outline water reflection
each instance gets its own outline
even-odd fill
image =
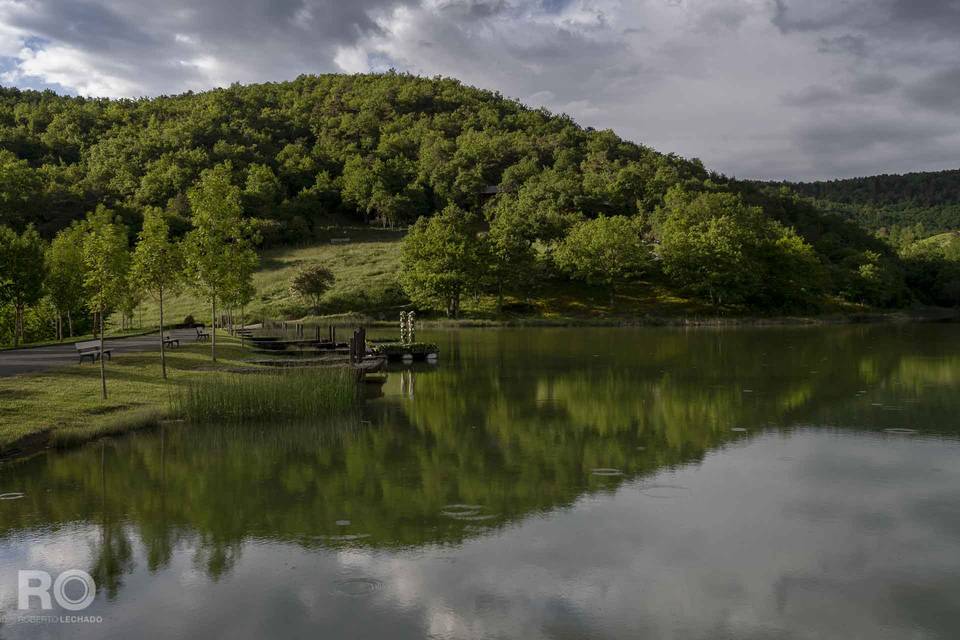
[[[11,614],[17,568],[87,568],[99,586],[95,609],[108,627],[43,628],[52,635],[117,635],[146,623],[156,636],[196,636],[216,618],[232,617],[217,633],[256,637],[272,624],[294,636],[320,622],[340,635],[471,637],[625,637],[646,633],[656,637],[815,637],[853,630],[847,637],[944,637],[951,624],[936,615],[960,607],[960,479],[955,441],[960,330],[948,326],[707,331],[570,329],[466,331],[425,336],[442,345],[442,364],[392,372],[382,397],[336,423],[250,427],[180,425],[0,466],[0,506],[0,607]],[[37,626],[7,624],[3,635],[29,635]]]

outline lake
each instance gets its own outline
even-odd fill
[[[896,639],[957,638],[960,629],[960,325],[907,325],[735,329],[491,329],[420,333],[441,346],[440,363],[393,369],[381,395],[347,416],[313,422],[249,427],[177,425],[0,464],[0,638],[196,638],[790,638]],[[17,570],[59,572],[76,568],[92,574],[98,589],[84,621],[32,621],[24,616],[72,613],[62,609],[17,611]]]

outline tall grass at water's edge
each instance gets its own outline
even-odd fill
[[[223,419],[234,421],[259,421],[276,418],[314,418],[345,410],[357,404],[359,395],[354,373],[346,368],[326,368],[273,372],[211,376],[182,385],[173,396],[174,414],[192,421]]]

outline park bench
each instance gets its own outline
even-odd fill
[[[92,363],[95,363],[104,353],[109,360],[111,357],[111,349],[105,349],[101,351],[101,345],[100,341],[87,341],[74,344],[79,357],[79,362],[82,364],[84,358],[90,357]]]
[[[210,334],[200,327],[195,327],[197,336],[196,338],[198,341],[207,340],[210,338]]]
[[[178,338],[171,337],[169,334],[163,334],[163,342],[164,346],[174,347],[172,346],[180,347],[180,342]]]

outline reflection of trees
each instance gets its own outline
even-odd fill
[[[228,573],[250,538],[293,542],[307,547],[351,544],[386,548],[458,542],[485,529],[571,503],[586,492],[613,489],[626,480],[699,459],[735,436],[730,427],[788,426],[797,423],[877,425],[876,411],[856,395],[863,390],[889,397],[924,401],[905,405],[929,425],[945,428],[952,420],[960,359],[939,356],[948,337],[915,340],[909,332],[888,328],[846,327],[820,330],[704,331],[494,331],[440,336],[445,360],[440,368],[391,377],[387,391],[395,396],[364,407],[369,426],[358,428],[359,416],[337,424],[254,427],[170,427],[55,455],[35,457],[0,468],[0,486],[14,485],[27,496],[4,505],[0,541],[25,530],[75,522],[80,516],[101,530],[92,573],[100,586],[115,594],[133,565],[133,540],[139,539],[149,571],[167,566],[178,543],[195,546],[194,564],[215,578]],[[443,509],[448,504],[481,505],[459,520]],[[624,476],[594,476],[592,469],[618,468]]]

